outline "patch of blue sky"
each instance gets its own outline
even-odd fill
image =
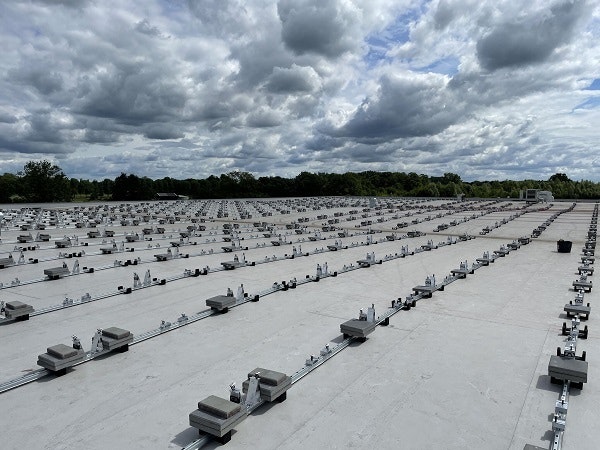
[[[386,28],[377,33],[370,34],[365,40],[369,50],[365,55],[363,59],[369,68],[373,67],[382,62],[388,62],[392,59],[388,55],[389,50],[410,40],[410,27],[420,16],[423,13],[415,8],[398,15]]]
[[[437,60],[430,64],[426,66],[417,68],[416,71],[420,72],[429,73],[437,73],[446,75],[453,76],[458,73],[458,68],[459,62],[458,58],[453,56],[450,56]]]
[[[589,97],[584,101],[573,108],[572,112],[576,111],[577,110],[590,110],[600,106],[600,96],[592,96],[594,97]]]
[[[584,90],[600,90],[600,78],[598,78],[593,80],[589,87],[588,87]]]
[[[372,68],[383,62],[391,62],[392,58],[388,56],[388,50],[390,49],[385,46],[376,46],[369,43],[369,49],[367,53],[363,58],[364,62],[366,63],[368,68]]]
[[[159,3],[161,6],[163,14],[170,17],[178,15],[182,11],[187,9],[187,5],[183,1],[179,0],[159,0]]]

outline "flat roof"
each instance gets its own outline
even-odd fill
[[[120,327],[137,335],[158,327],[163,319],[174,323],[183,312],[189,316],[206,309],[205,300],[242,286],[251,296],[284,281],[315,276],[317,264],[339,274],[273,294],[134,345],[129,352],[110,354],[72,368],[64,377],[50,376],[0,394],[4,448],[132,448],[170,449],[183,447],[198,438],[197,430],[189,426],[188,417],[201,399],[213,394],[227,399],[232,380],[240,387],[248,372],[258,366],[292,375],[325,346],[343,341],[339,325],[373,304],[377,315],[385,314],[394,299],[405,298],[431,274],[440,282],[455,269],[526,235],[572,203],[528,204],[519,201],[359,198],[339,198],[146,202],[91,207],[85,204],[65,206],[52,215],[52,205],[42,205],[42,212],[1,205],[7,224],[1,230],[0,259],[11,253],[16,263],[23,251],[24,262],[0,269],[0,301],[18,300],[40,309],[89,294],[92,298],[134,285],[134,274],[173,281],[40,315],[27,321],[0,325],[2,352],[0,383],[38,369],[37,356],[58,343],[71,345],[71,335],[77,335],[87,351],[97,328]],[[562,386],[552,385],[546,371],[550,357],[566,341],[560,330],[566,318],[562,307],[576,296],[572,289],[595,203],[577,203],[572,210],[559,216],[537,238],[418,303],[415,308],[395,314],[387,327],[378,326],[364,343],[355,342],[291,387],[285,402],[264,405],[237,426],[226,448],[451,448],[522,449],[526,443],[548,448],[553,437],[551,419]],[[596,449],[600,434],[597,430],[600,377],[595,314],[588,319],[589,339],[578,341],[578,354],[585,349],[589,362],[588,382],[582,391],[572,389],[563,448]],[[445,243],[465,233],[476,238],[401,258],[385,260],[407,246],[412,251],[429,242]],[[261,264],[184,278],[185,270],[216,269],[235,255]],[[44,281],[44,270],[66,264],[70,271],[78,259],[81,274]],[[223,253],[224,223],[237,224],[234,252]],[[371,252],[384,263],[341,273]],[[17,243],[20,234],[50,233],[50,242]],[[159,263],[153,255],[166,252],[178,240],[180,256]],[[88,238],[90,229],[115,231],[115,237]],[[558,239],[573,241],[571,253],[557,253]],[[70,236],[72,247],[56,249],[55,240]],[[100,254],[112,241],[127,251]],[[432,230],[453,220],[458,224],[438,232]],[[311,255],[290,258],[294,247]],[[414,229],[426,234],[412,239],[404,236]],[[597,294],[593,289],[584,299],[594,305]],[[264,237],[263,223],[274,228],[271,237]],[[138,233],[139,241],[125,242],[125,235]],[[327,249],[337,241],[343,247],[335,252]],[[280,234],[287,244],[274,246]],[[253,216],[239,220],[240,210]],[[35,224],[48,222],[43,232]],[[97,269],[84,274],[83,267]]]

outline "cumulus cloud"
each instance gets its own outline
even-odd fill
[[[510,22],[497,24],[492,30],[477,42],[477,55],[481,64],[485,69],[494,70],[506,67],[526,65],[545,61],[559,45],[566,43],[570,40],[574,28],[581,16],[587,9],[584,1],[568,0],[551,7],[548,11],[525,18],[517,17]]]
[[[287,47],[297,54],[315,53],[330,57],[336,57],[355,48],[359,42],[356,35],[352,32],[360,22],[359,11],[351,2],[332,1],[328,2],[323,2],[319,0],[280,0],[277,7],[282,29],[281,34],[283,41]]]
[[[434,175],[453,170],[465,179],[544,177],[559,169],[573,178],[593,178],[582,156],[596,151],[600,104],[596,95],[600,49],[600,7],[590,0],[533,0],[525,4],[507,0],[327,0],[215,0],[179,2],[148,0],[143,5],[112,0],[102,2],[37,0],[4,2],[0,8],[0,36],[4,44],[0,67],[0,170],[12,170],[32,158],[58,159],[67,175],[93,178],[116,177],[123,171],[151,177],[205,177],[235,170],[247,170],[259,175],[295,176],[302,171],[404,170]]]
[[[157,26],[152,26],[148,21],[147,19],[144,19],[140,21],[135,25],[135,30],[143,34],[145,34],[154,37],[159,37],[163,35],[161,33]]]
[[[61,90],[63,86],[63,78],[59,73],[48,70],[48,67],[45,63],[43,66],[33,67],[34,66],[19,67],[18,69],[10,70],[8,76],[12,79],[15,84],[20,84],[32,87],[40,94],[44,95],[48,95]]]
[[[270,92],[277,93],[311,92],[317,88],[320,82],[319,77],[315,70],[311,67],[301,67],[294,64],[289,68],[275,67],[267,83],[267,88]]]
[[[253,127],[259,128],[274,127],[282,123],[282,119],[280,116],[280,114],[275,111],[263,108],[257,110],[250,113],[247,118],[246,122],[248,126]]]
[[[333,135],[360,139],[365,138],[372,138],[385,140],[435,134],[440,132],[459,119],[463,113],[464,107],[458,97],[453,96],[451,91],[446,88],[446,81],[443,77],[432,74],[410,75],[405,74],[401,76],[387,75],[381,78],[377,94],[372,98],[365,99],[358,109],[344,125],[332,131]]]

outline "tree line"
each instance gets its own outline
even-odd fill
[[[131,174],[122,173],[114,179],[88,180],[67,177],[60,167],[46,160],[26,162],[22,171],[15,174],[5,173],[0,176],[0,203],[37,202],[100,201],[106,200],[125,201],[153,200],[157,198],[157,193],[174,193],[194,199],[324,196],[378,196],[453,197],[461,193],[466,197],[497,198],[518,198],[521,190],[528,189],[550,190],[556,199],[600,199],[600,183],[585,180],[579,181],[570,180],[566,174],[556,173],[547,180],[499,181],[482,181],[464,182],[458,174],[448,173],[437,177],[414,173],[365,171],[357,173],[349,172],[343,174],[303,172],[291,179],[277,176],[257,177],[247,172],[232,172],[218,176],[212,175],[204,179],[188,179],[180,180],[168,177],[156,180]]]

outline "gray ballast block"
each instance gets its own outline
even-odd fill
[[[110,328],[103,329],[102,332],[103,337],[106,337],[119,340],[131,336],[131,332],[117,327],[108,327]]]
[[[26,309],[30,307],[30,305],[29,305],[17,300],[12,301],[6,302],[5,306],[7,310],[19,310]]]
[[[260,368],[256,368],[248,374],[248,378],[254,377],[258,372],[259,376],[259,390],[261,399],[270,402],[274,401],[287,391],[291,386],[291,377],[283,373]],[[248,391],[249,381],[247,380],[242,383],[242,389],[244,393]]]
[[[489,265],[490,263],[494,263],[495,259],[493,258],[487,257],[483,257],[481,258],[477,258],[476,261],[477,262],[485,266]]]
[[[21,317],[27,316],[35,310],[32,306],[19,301],[10,301],[5,304],[5,312],[6,318],[11,319],[15,319]]]
[[[241,411],[241,405],[213,395],[211,395],[198,403],[198,409],[222,419],[226,419],[230,418]]]
[[[206,305],[216,310],[221,311],[232,306],[236,304],[236,297],[230,296],[221,295],[210,298],[206,300]]]
[[[587,265],[589,266],[579,266],[578,269],[579,274],[586,273],[590,275],[593,275],[594,270],[594,266],[593,266]]]
[[[164,253],[160,254],[155,254],[154,256],[157,260],[158,261],[166,261],[172,256],[168,253]]]
[[[459,268],[460,269],[452,269],[451,272],[452,275],[456,275],[460,277],[458,278],[466,278],[467,274],[472,274],[473,272],[472,270]]]
[[[547,450],[547,448],[544,448],[536,446],[529,444],[525,444],[523,450]]]
[[[413,287],[413,291],[417,294],[426,294],[427,297],[431,297],[433,293],[434,292],[438,290],[444,291],[444,286],[419,285],[421,286],[417,286]]]
[[[86,354],[83,349],[75,349],[63,344],[60,344],[47,348],[47,353],[39,355],[38,358],[37,364],[47,369],[55,372],[70,367],[84,359]]]
[[[0,258],[0,268],[5,268],[3,267],[9,266],[14,264],[14,260],[11,258]]]
[[[259,379],[261,383],[273,386],[278,386],[285,382],[286,379],[289,378],[285,373],[274,371],[262,368],[257,368],[248,373],[248,378],[252,378],[257,374],[259,374]]]
[[[577,280],[572,283],[574,290],[583,290],[586,292],[591,292],[592,286],[592,282],[590,281],[585,281]]]
[[[116,251],[117,251],[117,248],[113,247],[101,247],[100,249],[103,255],[104,254],[111,254]]]
[[[571,315],[579,314],[581,318],[581,316],[585,316],[587,320],[591,311],[591,307],[581,304],[574,303],[576,304],[565,304],[564,309],[568,316]]]
[[[111,327],[102,330],[102,336],[101,340],[104,349],[111,351],[128,345],[133,342],[133,335],[130,331],[115,327]]]
[[[238,267],[246,266],[244,265],[246,264],[238,261],[233,260],[235,261],[226,261],[221,263],[222,266],[227,270],[232,270]]]
[[[272,402],[276,400],[283,394],[291,387],[291,377],[287,376],[283,384],[275,386],[268,385],[259,381],[259,390],[261,399],[268,402]],[[243,392],[246,393],[249,385],[249,381],[245,380],[242,385]]]
[[[233,429],[233,427],[245,419],[248,414],[246,408],[242,408],[241,405],[219,397],[211,395],[198,403],[198,409],[189,414],[189,422],[191,426],[214,436],[222,437]]]
[[[572,358],[567,358],[562,356],[552,355],[548,367],[548,375],[559,380],[568,380],[574,382],[587,382],[588,362]]]
[[[56,248],[65,248],[71,246],[71,244],[70,240],[64,239],[55,241]]]
[[[54,280],[66,275],[69,275],[70,273],[69,269],[65,267],[55,267],[57,268],[53,268],[45,269],[43,273],[51,279]]]
[[[376,322],[369,322],[365,320],[352,319],[348,321],[341,324],[340,327],[341,332],[345,335],[355,337],[364,338],[374,330],[376,326]]]
[[[52,356],[56,358],[63,359],[67,359],[77,355],[77,350],[64,344],[60,344],[47,348],[47,353]]]

